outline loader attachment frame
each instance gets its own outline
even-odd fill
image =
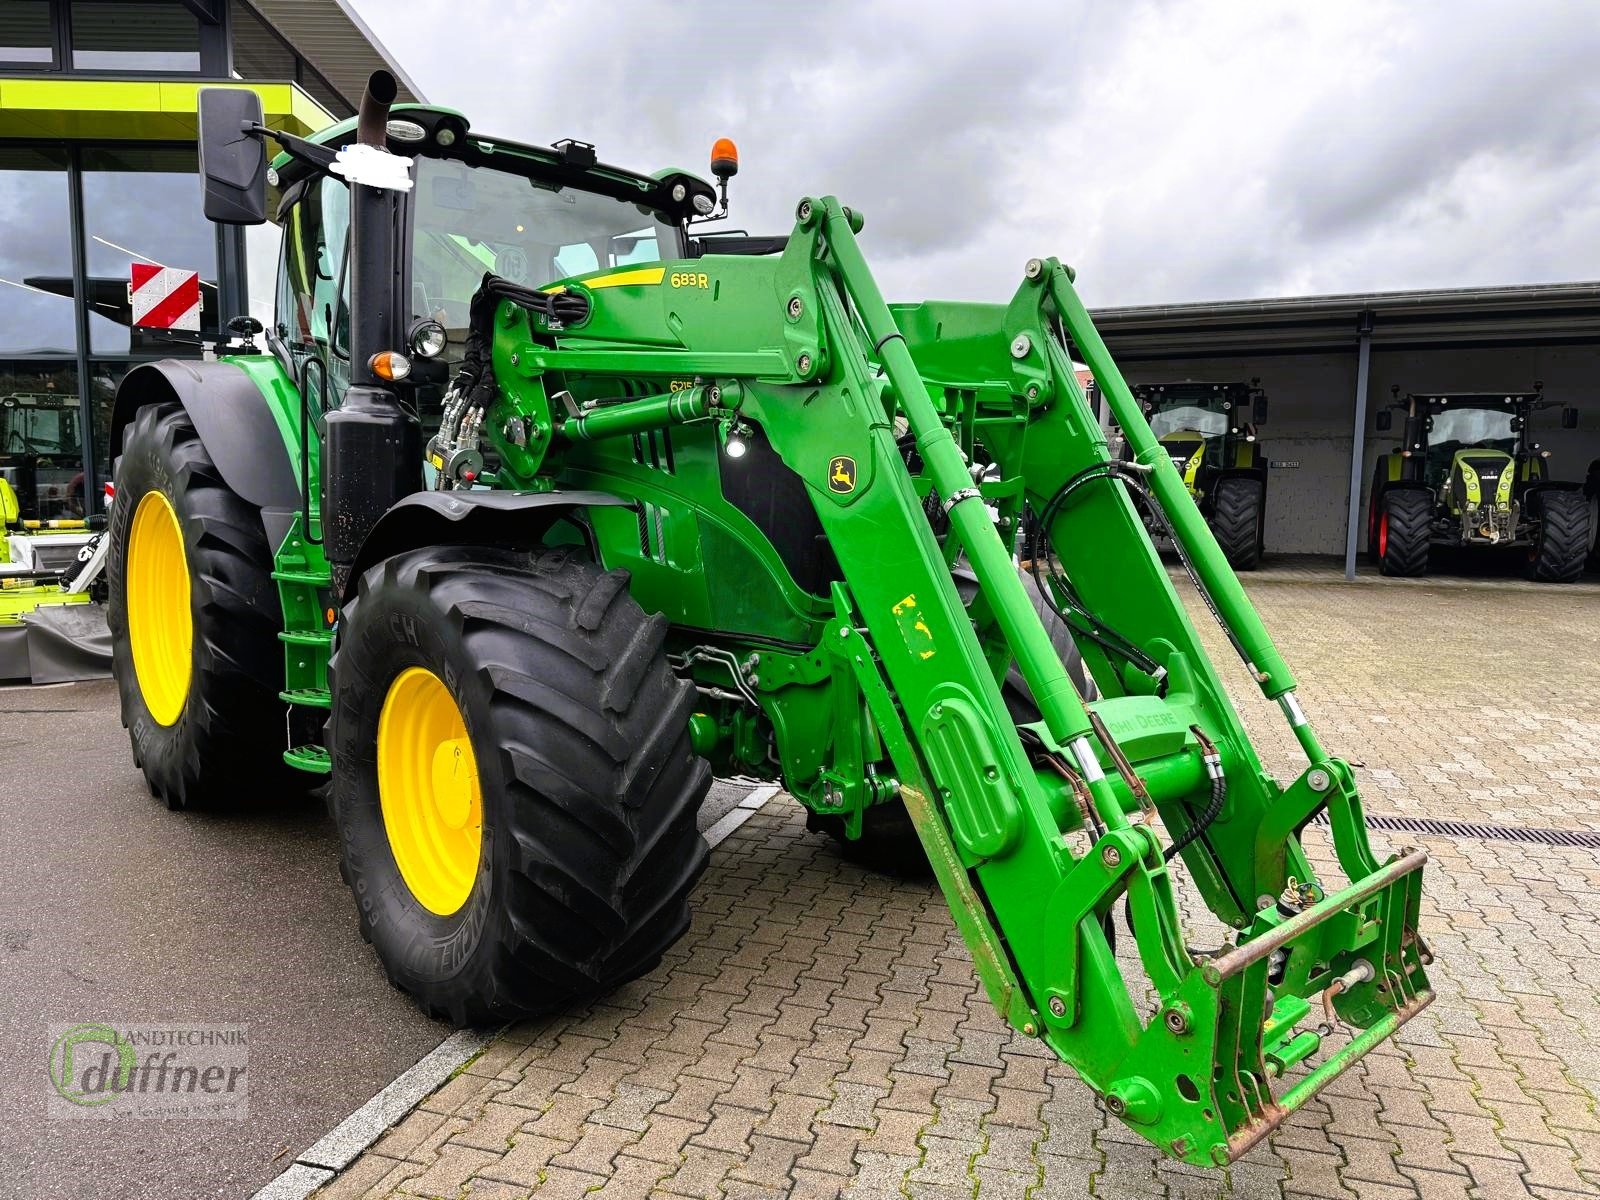
[[[492,359],[502,398],[481,425],[493,432],[509,414],[541,432],[521,447],[504,446],[500,486],[582,488],[627,496],[637,511],[595,513],[601,556],[634,572],[633,593],[693,643],[719,638],[763,667],[701,678],[706,694],[726,698],[737,685],[767,714],[785,782],[813,811],[838,813],[854,833],[867,806],[897,798],[906,805],[996,1010],[1025,1035],[1040,1037],[1103,1094],[1107,1107],[1176,1158],[1209,1165],[1229,1162],[1432,999],[1416,928],[1423,853],[1411,850],[1383,865],[1372,854],[1351,769],[1325,752],[1296,700],[1294,680],[1093,326],[1064,265],[1034,259],[1010,305],[886,305],[855,240],[862,219],[831,198],[803,200],[781,259],[706,255],[687,269],[595,273],[547,290],[585,298],[589,312],[576,323],[506,299],[496,309]],[[822,612],[793,603],[793,627],[816,631],[814,650],[785,654],[767,628],[718,626],[686,593],[669,532],[686,510],[725,531],[737,522],[720,497],[696,492],[685,448],[671,477],[636,469],[601,447],[646,437],[676,427],[685,446],[698,427],[719,430],[711,446],[759,428],[784,466],[800,478],[840,571]],[[1135,507],[1159,512],[1197,588],[1264,697],[1280,705],[1307,762],[1286,788],[1263,770]],[[1084,701],[1024,588],[1015,558],[1024,548],[1074,632],[1102,696]],[[1237,940],[1211,955],[1191,951],[1172,883],[1177,854],[1209,909]],[[1133,463],[1115,463],[1073,370],[1069,349],[1086,361],[1132,448]],[[1323,888],[1299,842],[1300,830],[1325,811],[1347,887]],[[1125,983],[1107,932],[1113,907],[1125,900],[1147,989]],[[1018,725],[1001,697],[1000,678],[1015,665],[1039,715]],[[602,395],[620,379],[657,381],[651,395],[576,404],[572,393]],[[793,745],[818,728],[831,728],[831,746],[818,772]],[[979,596],[964,601],[951,574],[958,559],[977,577]],[[703,744],[750,737],[707,718]],[[816,719],[818,681],[828,682],[829,720]],[[684,669],[700,671],[715,654],[699,644]]]

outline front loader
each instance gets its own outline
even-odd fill
[[[1325,751],[1296,700],[1295,683],[1106,350],[1061,262],[1034,258],[1008,304],[886,304],[859,248],[864,217],[828,196],[800,200],[787,238],[704,233],[700,221],[725,214],[733,147],[719,143],[715,186],[681,170],[645,175],[605,164],[579,141],[541,147],[483,138],[450,110],[400,105],[380,72],[356,119],[307,141],[284,137],[270,173],[286,238],[276,318],[264,352],[134,369],[118,393],[110,615],[125,724],[152,792],[180,808],[281,791],[284,764],[327,783],[359,924],[392,979],[428,1010],[462,1023],[509,1019],[585,999],[650,969],[687,925],[691,889],[708,856],[694,817],[714,769],[774,780],[869,859],[894,855],[897,829],[914,829],[999,1016],[1073,1065],[1118,1116],[1174,1157],[1199,1165],[1231,1162],[1433,999],[1417,924],[1423,852],[1373,855],[1351,767]],[[1252,680],[1289,722],[1306,763],[1282,785],[1261,764],[1145,529],[1155,512]],[[202,92],[202,165],[212,219],[257,222],[265,216],[264,130],[247,91]],[[1130,462],[1112,458],[1068,353],[1087,363],[1134,451]],[[1181,874],[1231,940],[1198,950],[1175,897]],[[1313,870],[1299,832],[1325,813],[1342,880]],[[1113,910],[1125,907],[1138,955],[1125,980],[1111,940]]]

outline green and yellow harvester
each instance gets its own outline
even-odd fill
[[[1008,303],[885,303],[861,252],[862,216],[829,197],[801,199],[787,237],[704,233],[701,220],[725,215],[734,149],[719,142],[710,183],[678,169],[648,175],[604,164],[579,141],[544,148],[485,137],[444,108],[391,106],[394,81],[376,74],[357,120],[283,146],[269,169],[250,92],[207,90],[200,115],[208,216],[241,224],[264,220],[269,179],[286,236],[276,315],[263,351],[135,367],[117,393],[109,612],[125,723],[151,791],[179,809],[282,788],[288,768],[328,788],[359,923],[391,978],[429,1011],[465,1024],[514,1018],[596,995],[650,969],[684,929],[707,851],[695,818],[714,770],[776,781],[864,858],[892,858],[914,830],[999,1015],[1074,1066],[1117,1115],[1172,1156],[1197,1165],[1231,1162],[1433,999],[1418,922],[1423,851],[1373,854],[1351,768],[1323,748],[1296,699],[1295,682],[1113,362],[1061,262],[1031,259]],[[1264,769],[1155,550],[1141,514],[1157,513],[1262,697],[1280,707],[1306,760],[1284,784]],[[1131,462],[1112,457],[1069,357],[1086,362],[1133,449]],[[1175,898],[1181,873],[1226,939],[1198,951]],[[1325,883],[1308,859],[1300,832],[1325,813],[1338,868]],[[1137,953],[1125,981],[1111,939],[1113,909],[1126,904]]]

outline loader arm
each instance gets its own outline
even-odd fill
[[[858,830],[861,808],[898,797],[906,805],[996,1010],[1072,1065],[1122,1118],[1172,1156],[1197,1164],[1228,1163],[1431,999],[1417,927],[1422,852],[1380,863],[1371,852],[1351,769],[1325,753],[1295,699],[1294,680],[1107,352],[1061,263],[1034,259],[1010,305],[886,305],[856,243],[861,217],[829,198],[803,201],[781,258],[718,256],[575,279],[548,290],[582,297],[588,313],[576,322],[508,298],[494,310],[492,369],[499,391],[481,426],[499,464],[496,487],[581,488],[624,496],[634,508],[595,515],[602,556],[633,571],[635,597],[682,629],[704,626],[720,598],[682,594],[702,542],[671,540],[685,521],[725,539],[744,535],[743,518],[716,488],[697,490],[687,433],[713,426],[727,443],[755,425],[801,482],[839,569],[822,606],[781,588],[781,624],[709,630],[770,660],[758,679],[737,664],[698,678],[707,694],[755,701],[772,724],[787,781],[812,808],[837,804]],[[1307,761],[1285,788],[1264,770],[1143,524],[1140,506],[1159,512],[1207,604],[1266,698],[1280,704]],[[1081,645],[1101,697],[1085,703],[1052,643],[1016,568],[1022,553]],[[838,792],[811,758],[783,744],[830,721],[833,765],[869,766],[877,746],[893,769]],[[1178,862],[1233,942],[1210,954],[1194,952],[1173,892]],[[1115,463],[1072,369],[1069,347],[1087,363],[1130,444],[1134,464]],[[1324,887],[1300,847],[1299,830],[1326,809],[1344,882]],[[1107,933],[1112,908],[1125,898],[1145,984],[1126,982]],[[1039,716],[1019,724],[1002,698],[1001,677],[1015,664]],[[654,461],[657,430],[686,429],[678,460]],[[976,576],[980,596],[964,602],[951,571],[958,559]],[[815,689],[832,680],[830,715],[806,725]]]

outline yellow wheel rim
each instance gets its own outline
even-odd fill
[[[143,699],[153,719],[162,726],[174,726],[183,710],[191,682],[193,635],[189,576],[181,527],[172,505],[163,492],[152,490],[140,498],[132,521],[125,565],[128,632],[135,672]]]
[[[391,683],[380,714],[376,749],[377,771],[381,808],[389,845],[403,880],[417,901],[429,911],[443,917],[455,913],[468,901],[478,869],[482,838],[482,797],[475,756],[461,712],[441,679],[425,668],[409,667]]]

